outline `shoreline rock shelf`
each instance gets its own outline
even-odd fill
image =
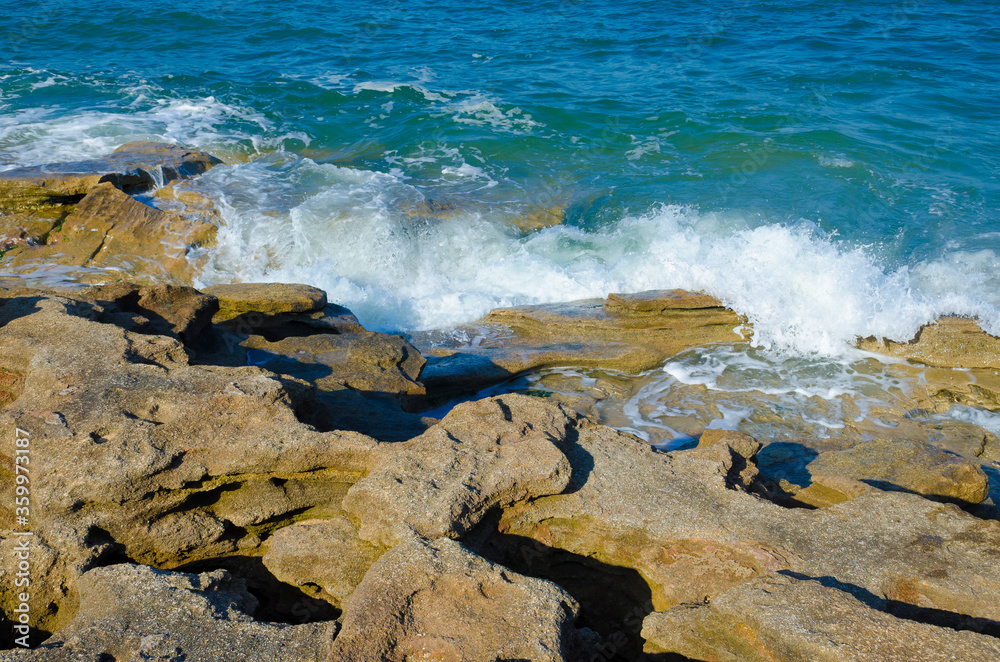
[[[405,337],[371,332],[317,288],[292,284],[234,284],[192,289],[190,260],[161,253],[162,230],[183,216],[145,206],[129,194],[198,174],[215,164],[210,156],[160,145],[134,145],[105,160],[0,176],[0,206],[6,220],[34,218],[0,262],[9,272],[55,261],[62,240],[82,248],[61,265],[89,269],[79,287],[31,288],[19,277],[0,278],[0,612],[9,622],[20,599],[15,585],[14,438],[31,439],[31,651],[0,650],[0,660],[263,660],[793,660],[1000,659],[1000,442],[985,429],[955,421],[935,429],[900,415],[892,428],[857,427],[837,440],[771,440],[723,430],[699,431],[696,448],[666,452],[589,417],[569,400],[509,393],[455,404],[438,420],[420,412],[532,369],[569,366],[636,372],[656,367],[680,351],[713,343],[745,343],[741,318],[705,294],[665,291],[494,311],[465,331],[475,341],[459,344],[433,332]],[[919,404],[939,412],[957,402],[1000,410],[999,342],[970,320],[945,318],[926,328],[910,344],[862,339],[860,347],[925,364]]]

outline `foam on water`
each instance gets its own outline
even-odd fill
[[[176,143],[208,150],[222,157],[241,158],[267,150],[279,148],[284,140],[295,137],[308,145],[311,140],[302,132],[277,135],[274,124],[261,113],[221,101],[211,96],[199,98],[157,98],[158,92],[144,84],[123,89],[125,98],[106,110],[92,109],[70,112],[57,108],[36,107],[0,113],[0,168],[5,169],[27,165],[35,165],[100,157],[129,141],[146,140]],[[80,82],[61,77],[50,76],[39,83],[30,84],[35,89]]]
[[[233,279],[303,281],[328,289],[334,299],[352,308],[368,326],[389,330],[429,329],[473,321],[495,307],[605,296],[609,293],[674,288],[707,291],[749,318],[755,346],[787,348],[799,352],[840,356],[856,337],[877,336],[909,340],[921,325],[947,313],[979,315],[988,331],[1000,331],[1000,276],[994,268],[998,257],[990,251],[955,254],[907,268],[887,269],[879,259],[878,246],[849,246],[810,223],[753,225],[739,215],[708,213],[685,207],[663,206],[643,215],[628,216],[593,231],[565,224],[524,235],[507,222],[527,209],[491,208],[472,203],[435,212],[419,182],[393,174],[346,168],[285,155],[212,170],[203,183],[223,203],[225,224],[204,282],[216,282]],[[482,176],[480,168],[465,165],[442,170],[446,178],[461,180]]]

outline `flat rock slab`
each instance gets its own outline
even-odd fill
[[[932,366],[966,368],[1000,368],[1000,339],[985,332],[975,319],[945,315],[933,323],[923,326],[914,338],[908,342],[898,342],[886,339],[868,338],[860,339],[856,345],[862,349],[920,362]]]
[[[244,584],[224,571],[195,575],[164,571],[137,565],[116,565],[89,571],[79,579],[81,609],[68,626],[33,651],[0,652],[0,660],[7,662],[29,660],[33,662],[82,662],[112,658],[118,660],[197,660],[201,662],[229,662],[237,650],[241,659],[257,662],[301,662],[326,660],[336,631],[335,622],[292,626],[254,621],[248,613],[256,607],[257,600],[247,592]]]
[[[219,311],[213,321],[217,323],[227,321],[246,313],[258,313],[262,315],[274,315],[284,313],[308,313],[322,310],[327,304],[327,294],[322,290],[305,284],[261,283],[239,283],[218,285],[202,288],[203,292],[219,299]]]
[[[578,608],[572,597],[551,582],[523,576],[473,554],[451,539],[430,540],[413,540],[386,553],[372,567],[345,606],[341,632],[335,641],[331,659],[346,662],[423,659],[473,662],[503,660],[561,661],[567,659],[574,646],[574,622]]]
[[[27,183],[42,187],[60,195],[81,196],[100,183],[108,182],[127,193],[141,193],[179,179],[189,178],[201,174],[222,161],[206,152],[193,151],[176,145],[150,142],[133,142],[123,145],[105,157],[82,161],[60,163],[14,169],[0,172],[0,198],[4,195],[7,186]]]
[[[850,478],[885,489],[898,489],[928,496],[950,498],[973,504],[981,503],[989,493],[989,481],[978,463],[923,442],[901,439],[877,439],[860,443],[846,450],[822,453],[807,465],[807,470],[816,475]]]
[[[627,294],[613,294],[606,299],[591,299],[562,303],[526,306],[494,310],[474,325],[459,329],[467,340],[460,344],[453,339],[434,333],[416,334],[411,340],[430,360],[425,378],[430,393],[447,393],[482,388],[525,371],[558,366],[581,366],[612,369],[633,373],[655,368],[668,358],[690,347],[721,342],[746,342],[744,319],[708,295],[677,290]]]
[[[665,612],[651,614],[644,621],[642,636],[647,640],[646,651],[653,653],[677,653],[693,659],[723,662],[899,662],[907,660],[926,662],[951,662],[957,660],[1000,660],[1000,640],[990,636],[899,618],[871,606],[874,596],[868,595],[865,603],[848,591],[828,586],[816,580],[802,580],[774,574],[738,585],[705,604],[680,605]]]

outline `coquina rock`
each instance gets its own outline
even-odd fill
[[[975,319],[945,315],[933,323],[923,326],[914,338],[907,342],[898,342],[886,339],[868,338],[858,340],[858,348],[921,362],[928,365],[943,367],[974,368],[1000,368],[1000,339],[983,331]]]
[[[11,295],[0,299],[0,367],[11,376],[11,401],[0,412],[3,499],[0,529],[13,529],[14,441],[18,436],[31,438],[31,526],[40,544],[52,550],[53,563],[40,565],[33,626],[50,631],[64,625],[73,612],[76,576],[93,565],[124,558],[166,568],[256,548],[266,534],[298,516],[337,516],[346,489],[367,471],[376,440],[354,432],[320,432],[298,419],[294,398],[311,387],[253,367],[191,365],[186,347],[176,338],[128,331],[112,323],[117,318],[94,300],[37,295]],[[0,596],[5,611],[12,600],[13,584],[5,575]],[[4,572],[10,572],[10,556],[4,555]]]
[[[213,243],[217,227],[204,216],[190,216],[153,208],[131,197],[170,182],[199,175],[220,162],[211,155],[165,144],[141,142],[127,144],[101,159],[8,170],[0,173],[0,250],[6,251],[0,266],[6,272],[43,278],[47,272],[83,282],[103,282],[126,279],[189,284],[196,265],[188,259],[201,247]]]
[[[81,161],[50,164],[6,170],[0,173],[0,197],[4,197],[7,187],[25,183],[40,187],[59,195],[70,196],[83,196],[100,184],[109,183],[128,194],[141,193],[177,180],[197,176],[222,161],[207,153],[189,150],[172,144],[138,141],[124,144],[105,157]]]
[[[388,552],[375,563],[346,604],[342,624],[330,660],[345,662],[424,659],[470,662],[519,659],[545,661],[575,659],[581,637],[573,626],[578,606],[567,593],[551,582],[522,576],[469,552],[459,543],[449,539],[426,540],[415,539]]]
[[[431,333],[414,335],[413,341],[429,359],[422,378],[430,392],[446,395],[461,390],[472,392],[521,372],[554,366],[580,366],[605,368],[634,373],[658,367],[665,359],[691,347],[716,342],[745,342],[744,320],[716,299],[705,295],[678,290],[667,290],[624,295],[612,294],[606,300],[596,299],[494,310],[476,324],[465,329],[465,334],[473,340],[464,346],[455,346],[454,341]]]
[[[575,443],[565,449],[573,469],[573,479],[564,493],[515,504],[506,510],[500,522],[501,532],[609,565],[635,569],[648,584],[654,609],[660,612],[679,604],[709,601],[733,587],[765,574],[787,570],[815,577],[828,576],[891,600],[994,621],[1000,614],[1000,569],[981,560],[994,557],[1000,547],[1000,523],[970,516],[955,506],[937,503],[912,494],[874,491],[824,509],[783,508],[752,494],[737,480],[750,460],[729,444],[663,454],[633,437],[599,426],[582,426]]]
[[[404,443],[380,444],[371,462],[371,472],[350,489],[342,505],[350,517],[359,524],[360,537],[373,544],[392,547],[416,535],[430,538],[459,537],[476,525],[491,508],[508,506],[519,501],[563,491],[570,479],[570,466],[560,447],[573,421],[565,410],[527,396],[507,395],[459,405],[439,423],[420,436]]]
[[[849,586],[839,586],[828,578],[795,578],[784,575],[769,575],[735,586],[708,603],[679,605],[646,618],[642,631],[648,653],[675,652],[693,659],[727,662],[785,662],[822,660],[832,662],[895,662],[904,660],[939,661],[1000,659],[1000,641],[992,636],[925,623],[911,618],[899,618],[884,611],[884,601],[869,593]]]
[[[79,662],[108,659],[123,660],[197,660],[201,662],[220,662],[232,660],[234,654],[255,662],[317,662],[327,659],[336,631],[336,622],[297,625],[255,622],[250,615],[258,601],[248,593],[244,583],[222,570],[199,575],[165,571],[129,564],[92,569],[79,579],[80,609],[72,621],[56,635],[31,651],[0,652],[0,660],[7,662],[26,660],[33,662]]]
[[[328,520],[306,520],[277,530],[267,541],[267,551],[263,559],[264,564],[279,580],[299,587],[339,608],[343,608],[345,600],[352,594],[371,566],[386,550],[361,540],[355,527],[344,516]]]

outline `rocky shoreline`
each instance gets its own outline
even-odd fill
[[[393,660],[1000,660],[1000,441],[970,422],[929,423],[899,411],[882,414],[893,425],[873,430],[858,422],[834,439],[769,440],[730,431],[698,429],[695,448],[665,452],[605,424],[594,405],[621,386],[612,379],[575,394],[473,396],[529,369],[574,366],[632,373],[654,368],[686,348],[743,341],[741,318],[707,295],[672,290],[494,311],[469,331],[467,343],[430,333],[405,337],[367,331],[350,312],[313,287],[286,283],[190,287],[201,253],[214,237],[211,206],[182,187],[218,161],[206,154],[149,143],[128,145],[104,160],[0,173],[0,227],[4,243],[0,289],[0,604],[3,615],[1,660]],[[945,317],[906,344],[864,338],[861,348],[899,358],[898,371],[923,370],[917,407],[938,412],[958,403],[1000,410],[1000,342],[969,320]],[[21,613],[28,614],[30,651],[17,649]],[[444,403],[464,399],[439,420],[425,413]],[[137,193],[172,201],[157,209],[134,198]],[[21,560],[29,561],[30,586],[18,585]],[[18,496],[27,496],[31,512],[22,522]]]

